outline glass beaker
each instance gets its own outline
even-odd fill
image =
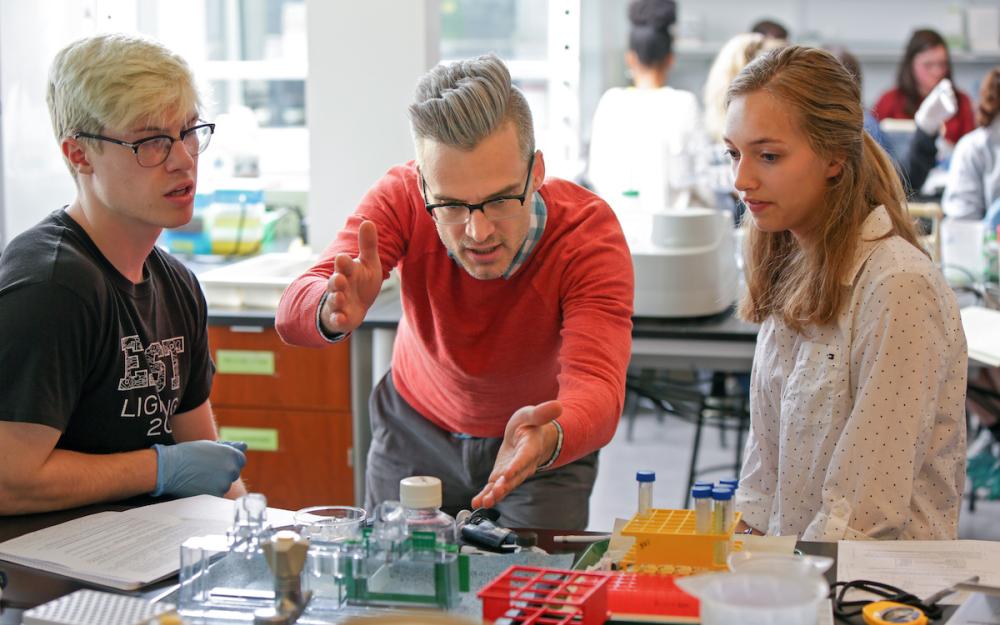
[[[313,599],[310,605],[310,611],[317,612],[339,609],[344,599],[343,580],[351,562],[361,557],[358,546],[365,523],[366,511],[360,508],[345,506],[315,506],[298,510],[294,516],[295,526],[302,536],[308,538],[310,542],[303,578],[303,588],[313,592]]]
[[[346,506],[315,506],[298,510],[294,515],[294,520],[297,531],[312,542],[337,542],[360,538],[366,518],[366,511],[361,508]]]

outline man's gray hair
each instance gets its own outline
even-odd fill
[[[423,140],[428,140],[470,151],[508,120],[514,123],[517,131],[519,146],[526,162],[535,151],[534,133],[531,112],[523,93],[512,84],[508,69],[497,56],[491,54],[437,66],[427,73],[418,83],[414,102],[409,107],[412,134],[417,150],[417,158],[421,160]]]

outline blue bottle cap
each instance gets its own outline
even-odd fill
[[[731,485],[734,489],[738,488],[739,484],[739,479],[728,478],[730,479],[725,479],[719,480],[720,485]]]
[[[706,498],[712,498],[712,488],[705,486],[700,487],[696,486],[692,488],[691,494],[694,499]]]
[[[711,495],[714,500],[719,501],[724,501],[732,499],[733,495],[733,491],[731,489],[722,487],[718,487],[713,489]]]
[[[640,482],[655,482],[655,471],[638,471],[636,474],[636,480]]]
[[[697,481],[692,485],[695,487],[704,487],[713,488],[715,484],[713,482],[709,481]]]

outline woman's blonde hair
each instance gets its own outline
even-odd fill
[[[770,52],[750,63],[733,81],[727,93],[727,105],[735,98],[763,90],[790,109],[813,151],[822,158],[842,162],[841,172],[829,181],[816,243],[803,249],[790,231],[764,232],[749,218],[744,221],[744,249],[747,289],[739,308],[741,317],[759,323],[771,315],[779,315],[788,326],[801,331],[806,325],[821,325],[832,321],[843,305],[847,292],[841,283],[854,258],[863,223],[874,208],[884,205],[894,226],[888,235],[896,234],[920,249],[915,228],[907,213],[903,186],[890,158],[863,129],[863,115],[859,85],[831,53],[812,47],[790,46]]]
[[[754,32],[738,34],[725,43],[718,53],[708,73],[703,91],[705,128],[710,138],[716,142],[721,142],[725,124],[726,110],[726,93],[732,80],[744,67],[760,54],[787,45],[786,41],[766,37],[762,34]]]
[[[174,121],[166,118],[171,115],[183,115],[200,110],[201,102],[191,70],[184,59],[157,42],[137,36],[122,34],[104,34],[79,40],[67,46],[56,55],[50,69],[47,90],[47,102],[55,136],[58,142],[79,132],[99,134],[110,128],[126,128],[140,121],[160,125]],[[100,150],[102,145],[95,141],[95,149]]]

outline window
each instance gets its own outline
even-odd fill
[[[306,126],[305,85],[307,69],[306,31],[306,6],[304,0],[210,0],[189,3],[194,11],[178,11],[177,0],[158,0],[150,3],[139,3],[139,30],[157,38],[184,56],[191,64],[198,79],[209,88],[205,103],[205,118],[219,123],[211,152],[213,168],[203,168],[202,179],[257,171],[269,186],[289,186],[288,181],[295,180],[293,187],[304,186],[308,170],[308,137]],[[256,163],[247,170],[245,163]]]
[[[516,85],[523,91],[533,113],[537,145],[545,154],[548,173],[570,179],[576,178],[583,169],[580,154],[579,93],[579,0],[441,0],[441,60],[446,62],[493,52],[506,62]]]

